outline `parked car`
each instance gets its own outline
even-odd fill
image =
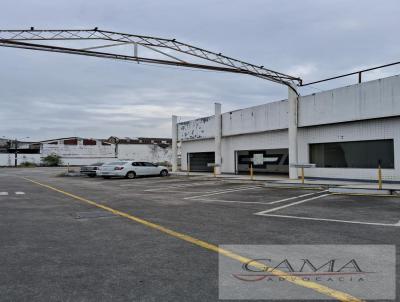
[[[155,164],[148,162],[126,161],[116,161],[102,165],[96,172],[97,175],[104,178],[119,177],[123,177],[127,178],[132,179],[138,176],[158,175],[163,177],[168,176],[169,172],[167,167]]]
[[[104,164],[102,163],[95,163],[95,164],[84,166],[81,167],[80,172],[81,174],[86,175],[90,177],[95,177],[96,175],[96,171]]]

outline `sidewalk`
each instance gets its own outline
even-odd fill
[[[378,183],[355,181],[332,180],[328,180],[306,179],[304,185],[301,181],[301,179],[290,179],[286,176],[282,175],[254,175],[253,181],[264,182],[266,186],[273,186],[303,188],[323,188],[328,189],[330,193],[345,194],[354,194],[377,195],[393,195],[400,196],[400,184],[385,184],[383,181],[382,189],[379,191]],[[173,172],[172,175],[187,176],[196,177],[215,178],[231,180],[252,181],[249,175],[245,175],[223,174],[214,176],[214,173],[200,172],[190,172],[189,174],[186,172]]]

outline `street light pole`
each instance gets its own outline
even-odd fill
[[[18,148],[18,143],[16,137],[14,141],[15,155],[15,160],[14,164],[16,168],[17,167],[18,161],[18,150],[17,152]]]

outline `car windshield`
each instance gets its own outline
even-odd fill
[[[124,165],[128,162],[113,162],[105,164],[108,165],[114,165],[112,166],[116,165],[114,166],[119,165]]]

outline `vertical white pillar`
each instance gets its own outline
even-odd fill
[[[172,162],[172,172],[176,172],[177,171],[178,163],[177,144],[178,137],[177,128],[177,116],[173,114],[172,119]]]
[[[217,175],[221,174],[221,166],[222,162],[221,147],[222,129],[221,108],[221,104],[219,103],[215,103],[215,121],[214,119],[215,125],[215,172]]]
[[[296,92],[296,88],[294,85],[290,87],[288,85],[288,100],[289,112],[288,116],[289,120],[288,127],[289,149],[289,179],[298,179],[298,172],[297,168],[291,166],[298,163],[298,146],[297,142],[298,122],[298,96]]]

